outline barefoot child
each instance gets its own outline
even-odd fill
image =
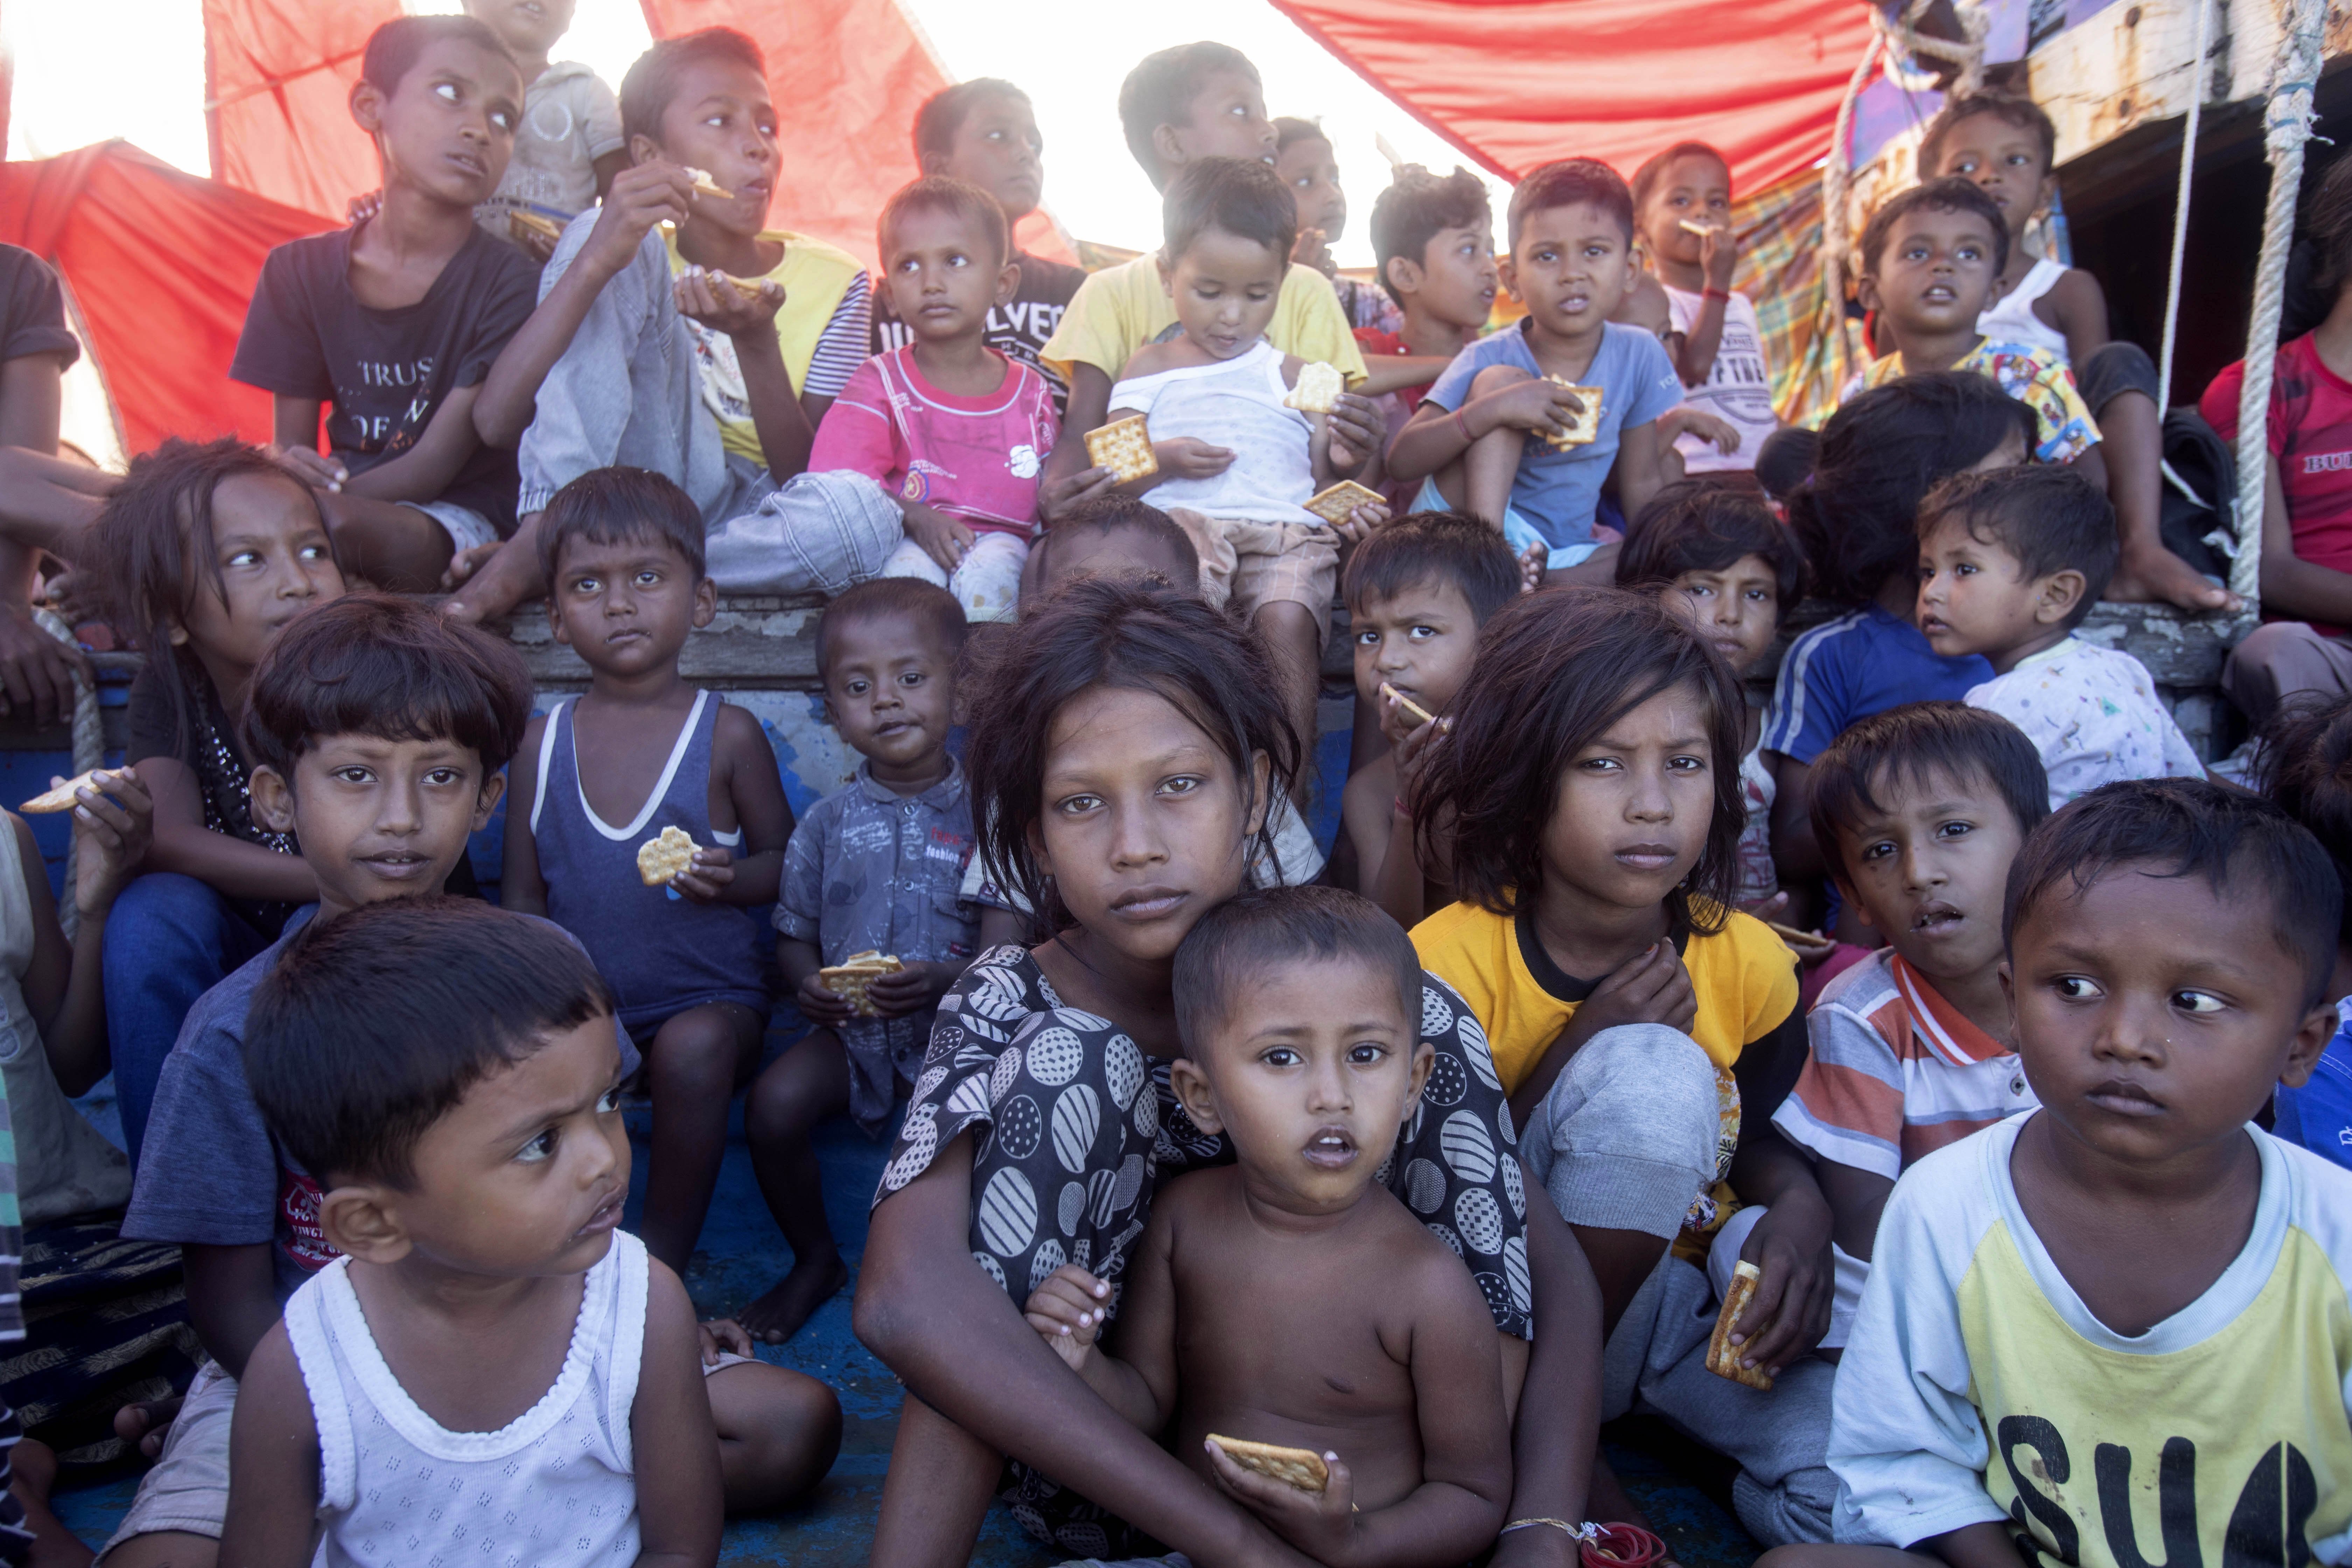
[[[1180,336],[1141,347],[1127,363],[1110,398],[1110,420],[1143,415],[1154,443],[1189,443],[1188,448],[1163,456],[1160,473],[1122,487],[1171,515],[1191,534],[1201,557],[1203,594],[1213,608],[1226,605],[1255,626],[1274,655],[1293,727],[1303,736],[1315,733],[1318,651],[1328,635],[1340,536],[1304,503],[1335,479],[1334,432],[1328,413],[1305,413],[1286,404],[1306,363],[1266,341],[1297,226],[1289,193],[1264,163],[1220,157],[1190,163],[1169,185],[1162,280],[1178,315]],[[1364,506],[1348,520],[1361,527],[1385,521],[1385,511]]]
[[[590,689],[531,721],[510,776],[520,817],[509,817],[501,902],[509,909],[549,917],[581,942],[614,992],[617,1020],[645,1053],[654,1128],[641,1231],[649,1252],[675,1271],[687,1267],[702,1227],[724,1150],[729,1100],[757,1067],[771,1003],[753,908],[774,900],[793,823],[773,752],[755,718],[681,677],[677,658],[693,627],[709,623],[716,596],[704,573],[702,521],[682,489],[647,470],[614,468],[583,476],[551,500],[537,535],[552,590],[547,609],[554,637],[589,666]],[[697,845],[690,865],[669,878],[646,880],[639,850],[674,826]]]
[[[1715,485],[1685,480],[1664,489],[1639,519],[1616,564],[1618,585],[1657,591],[1662,605],[1687,616],[1725,658],[1746,696],[1748,676],[1771,649],[1785,610],[1800,603],[1806,576],[1805,560],[1795,541],[1761,501]],[[1747,815],[1738,847],[1739,878],[1735,902],[1753,914],[1781,909],[1769,836],[1776,781],[1760,751],[1761,710],[1751,700],[1742,705],[1740,780]]]
[[[2335,1562],[2352,1534],[2352,1424],[2346,1408],[2352,1342],[2341,1330],[2352,1266],[2352,1176],[2251,1124],[2278,1082],[2301,1083],[2336,1022],[2325,997],[2343,892],[2325,850],[2274,804],[2200,780],[2113,784],[2047,821],[2027,841],[2010,874],[2004,922],[2017,1047],[2041,1106],[1927,1156],[1899,1181],[1876,1233],[1874,1267],[1839,1373],[1832,1459],[1843,1483],[1838,1546],[1801,1554],[1818,1563],[1925,1563],[2137,1565],[2161,1543],[2168,1562]]]
[[[1177,951],[1173,983],[1183,1054],[1171,1067],[1171,1084],[1195,1128],[1231,1139],[1237,1163],[1183,1176],[1166,1185],[1135,1248],[1109,1355],[1101,1281],[1083,1265],[1065,1264],[1027,1298],[1026,1319],[1097,1393],[1146,1433],[1172,1426],[1172,1447],[1202,1478],[1242,1500],[1287,1542],[1318,1562],[1382,1566],[1460,1562],[1485,1552],[1503,1525],[1510,1488],[1508,1428],[1491,1317],[1453,1251],[1375,1178],[1428,1078],[1433,1053],[1418,1037],[1420,963],[1403,930],[1363,899],[1328,888],[1246,893],[1207,913]],[[1318,1453],[1328,1464],[1328,1485],[1315,1493],[1243,1469],[1219,1444],[1216,1435]]]
[[[1590,563],[1578,581],[1607,582],[1614,546],[1595,542],[1592,520],[1603,481],[1614,472],[1624,514],[1636,516],[1663,480],[1655,421],[1682,400],[1682,383],[1655,336],[1610,321],[1635,275],[1632,194],[1614,171],[1589,159],[1543,165],[1516,186],[1508,212],[1510,256],[1502,265],[1502,282],[1529,312],[1520,323],[1469,344],[1429,390],[1419,410],[1389,448],[1388,470],[1399,479],[1428,479],[1419,508],[1465,510],[1501,531],[1516,553],[1539,541],[1549,547],[1549,570],[1560,573]],[[1580,424],[1591,438],[1560,445],[1570,427]],[[1599,407],[1591,407],[1571,386],[1597,388]]]
[[[292,838],[271,831],[254,816],[247,780],[250,766],[237,722],[254,669],[278,631],[312,605],[341,596],[346,587],[316,494],[255,447],[227,438],[199,446],[172,438],[135,459],[94,526],[91,548],[116,626],[151,652],[129,692],[127,756],[154,800],[154,841],[114,911],[104,976],[112,1064],[127,1147],[136,1164],[163,1062],[195,1000],[278,938],[291,910],[318,898],[317,879]]]
[[[675,1273],[618,1228],[630,1173],[613,996],[585,953],[558,931],[467,900],[387,902],[305,928],[255,991],[244,1044],[247,1074],[269,1134],[320,1179],[319,1230],[338,1256],[295,1291],[249,1357],[233,1429],[231,1501],[221,1543],[224,1561],[263,1568],[478,1552],[489,1560],[714,1563],[723,1515],[718,1441],[702,1388],[693,1307]]]
[[[1834,1218],[1835,1300],[1825,1350],[1847,1343],[1882,1210],[1897,1176],[1923,1156],[2036,1102],[2011,1047],[2008,1004],[2000,983],[2003,956],[1999,915],[2011,863],[2026,836],[2048,815],[2044,777],[2030,742],[2006,719],[1943,700],[1909,704],[1856,721],[1814,764],[1811,810],[1843,898],[1890,944],[1832,978],[1808,1016],[1809,1053],[1802,1073],[1773,1119],[1782,1135],[1814,1159],[1816,1175]]]
[[[1344,578],[1359,704],[1377,714],[1388,749],[1350,775],[1342,796],[1342,820],[1355,850],[1359,889],[1402,923],[1417,923],[1429,910],[1451,901],[1450,889],[1425,867],[1413,837],[1410,798],[1423,759],[1442,734],[1441,720],[1471,669],[1485,622],[1520,593],[1519,564],[1490,527],[1457,513],[1423,513],[1399,520],[1374,533],[1353,550]]]
[[[534,308],[540,278],[530,258],[477,226],[474,209],[493,194],[508,167],[524,89],[516,63],[493,31],[470,16],[398,16],[372,33],[350,104],[354,120],[374,142],[383,173],[382,209],[358,226],[292,241],[271,251],[253,295],[230,376],[273,394],[276,456],[318,492],[341,559],[356,575],[387,590],[431,591],[456,552],[494,543],[515,531],[518,478],[513,452],[483,443],[472,409],[492,364]],[[322,406],[329,449],[317,450]]]
[[[882,576],[917,578],[948,588],[974,623],[1010,618],[1016,609],[1019,584],[1037,520],[1038,470],[1059,434],[1047,384],[1035,370],[990,346],[988,324],[1020,282],[1003,213],[988,192],[945,176],[927,176],[895,193],[882,213],[877,242],[884,265],[883,295],[892,301],[911,342],[869,358],[854,373],[818,431],[809,464],[813,470],[862,472],[899,500],[907,538],[882,566]]]
[[[966,632],[961,612],[943,588],[902,577],[858,585],[830,605],[819,631],[818,665],[829,720],[860,760],[855,782],[816,805],[793,834],[775,916],[779,963],[812,1032],[759,1077],[746,1104],[746,1132],[761,1190],[794,1255],[793,1271],[743,1312],[746,1331],[779,1343],[848,1280],[824,1215],[820,1173],[810,1134],[820,1121],[847,1110],[869,1138],[887,1127],[898,1085],[919,1078],[937,1005],[977,952],[979,910],[960,892],[976,842],[965,775],[947,746],[956,710],[956,668]],[[828,985],[820,970],[872,951],[897,958],[903,967],[869,983],[870,1016]]]
[[[1968,691],[1968,703],[2003,716],[2025,733],[2042,756],[2053,811],[2105,783],[2130,778],[2203,776],[2203,765],[2157,694],[2146,668],[2127,652],[2084,642],[2073,635],[2111,575],[2118,554],[2114,510],[2095,487],[2071,470],[2036,465],[1954,477],[1928,494],[1920,508],[1919,626],[1939,656],[1981,655],[1991,664],[1994,679]]]
[[[1752,472],[1759,451],[1780,425],[1772,402],[1773,384],[1753,302],[1730,288],[1738,259],[1737,239],[1731,226],[1731,177],[1723,155],[1706,143],[1685,141],[1643,163],[1631,184],[1643,246],[1668,300],[1672,330],[1665,342],[1685,390],[1685,402],[1729,424],[1738,437],[1729,450],[1695,435],[1681,436],[1675,445],[1686,472]]]

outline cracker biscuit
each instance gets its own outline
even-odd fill
[[[563,227],[552,220],[538,214],[518,210],[509,213],[509,230],[510,237],[520,243],[528,244],[533,237],[552,244],[561,240]]]
[[[1416,726],[1433,721],[1435,716],[1400,692],[1390,683],[1382,681],[1378,688],[1379,693],[1395,702],[1407,717],[1411,718]]]
[[[1381,502],[1383,499],[1379,493],[1351,480],[1343,479],[1317,493],[1303,503],[1306,510],[1334,526],[1344,522],[1356,509],[1364,505]]]
[[[746,279],[720,273],[721,278],[743,297],[755,301],[762,298],[763,279]]]
[[[1284,399],[1285,405],[1301,412],[1328,414],[1336,407],[1337,399],[1345,389],[1344,376],[1337,368],[1326,363],[1316,362],[1303,364],[1297,374],[1296,384]]]
[[[878,1016],[868,994],[868,985],[879,976],[900,972],[905,966],[898,957],[880,953],[877,949],[851,955],[842,964],[822,968],[817,974],[827,989],[847,1001],[854,1015],[868,1018]]]
[[[1773,1387],[1773,1378],[1761,1367],[1749,1368],[1740,1363],[1748,1347],[1731,1345],[1730,1338],[1760,1281],[1760,1270],[1754,1265],[1742,1260],[1735,1265],[1734,1276],[1709,1342],[1706,1361],[1707,1371],[1758,1390],[1768,1391]]]
[[[1705,224],[1687,218],[1678,219],[1678,226],[1686,232],[1703,237],[1720,232],[1718,226]]]
[[[1319,1493],[1327,1489],[1329,1470],[1323,1458],[1311,1450],[1245,1441],[1211,1433],[1207,1438],[1241,1468],[1306,1492]]]
[[[1151,447],[1145,416],[1138,414],[1099,426],[1084,436],[1090,465],[1109,469],[1121,483],[1159,472],[1159,465]]]
[[[1570,447],[1592,444],[1597,438],[1604,390],[1597,386],[1576,385],[1553,375],[1545,379],[1565,387],[1579,397],[1584,405],[1583,413],[1571,416],[1563,416],[1566,430],[1558,437],[1545,436],[1541,437],[1556,449],[1563,450]]]
[[[103,782],[116,775],[112,770],[96,769],[80,774],[22,804],[17,810],[26,815],[60,813],[72,810],[79,805],[78,791],[85,786],[98,787],[103,792]]]
[[[718,186],[707,172],[687,165],[683,171],[690,179],[695,195],[710,196],[721,200],[734,200],[734,194]]]
[[[635,857],[642,881],[647,886],[665,886],[690,868],[698,846],[683,829],[674,825],[665,827],[660,835],[640,846]]]

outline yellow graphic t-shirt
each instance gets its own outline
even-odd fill
[[[784,256],[778,267],[764,276],[782,285],[786,298],[775,319],[783,360],[794,388],[805,394],[820,341],[842,302],[865,269],[855,257],[824,242],[789,231],[765,231],[758,237],[784,245]],[[698,372],[704,402],[718,422],[726,453],[765,466],[732,341],[729,336],[689,321],[686,323],[693,338]],[[689,265],[678,254],[676,229],[663,229],[673,277]],[[862,354],[867,329],[861,324],[855,337]]]
[[[2028,1111],[1927,1156],[1904,1173],[1885,1210],[1859,1313],[1837,1377],[1829,1461],[1842,1479],[1836,1539],[1904,1546],[1977,1522],[2005,1521],[2024,1561],[2095,1568],[2243,1568],[2342,1563],[2352,1549],[2352,1307],[2346,1283],[2352,1258],[2352,1174],[2249,1126],[2263,1158],[2262,1187],[2251,1237],[2240,1255],[2198,1300],[2139,1336],[2119,1336],[2088,1312],[2025,1218],[2011,1179],[2011,1154]]]

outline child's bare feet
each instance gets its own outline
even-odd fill
[[[143,1457],[151,1460],[158,1458],[170,1424],[177,1415],[183,1401],[177,1396],[166,1400],[129,1404],[119,1408],[113,1419],[113,1427],[118,1437],[137,1447]]]
[[[736,1320],[751,1338],[777,1344],[789,1340],[814,1311],[848,1284],[849,1271],[837,1255],[797,1260],[785,1278],[737,1315]]]
[[[90,1548],[70,1533],[51,1510],[49,1500],[58,1465],[53,1450],[34,1438],[21,1439],[10,1453],[12,1481],[10,1489],[25,1510],[26,1523],[35,1538],[26,1561],[30,1568],[87,1568],[95,1556]]]

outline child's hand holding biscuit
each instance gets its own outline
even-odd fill
[[[723,847],[698,847],[688,865],[668,884],[685,899],[702,903],[719,902],[735,879],[732,853]]]
[[[797,986],[794,1000],[800,1011],[814,1025],[836,1026],[856,1016],[849,1000],[829,988],[819,972],[812,971]]]
[[[1531,377],[1488,395],[1498,424],[1551,439],[1564,436],[1586,411],[1583,400],[1570,387],[1547,380]]]
[[[738,339],[774,335],[776,315],[786,300],[785,289],[772,279],[745,280],[698,267],[689,267],[674,280],[674,299],[679,313],[698,324]]]
[[[1098,1342],[1108,1317],[1111,1287],[1074,1263],[1056,1269],[1030,1297],[1023,1309],[1024,1317],[1073,1371],[1083,1372]]]
[[[1355,473],[1382,444],[1385,437],[1385,420],[1377,404],[1357,393],[1344,392],[1339,395],[1328,416],[1329,439],[1328,459],[1332,472],[1344,477]]]
[[[1221,1488],[1259,1515],[1276,1533],[1314,1561],[1330,1565],[1351,1562],[1356,1545],[1355,1535],[1363,1516],[1354,1510],[1351,1474],[1334,1451],[1322,1456],[1328,1475],[1322,1491],[1309,1492],[1243,1467],[1212,1439],[1205,1444],[1213,1471]]]
[[[936,1004],[962,972],[960,966],[930,962],[909,962],[895,972],[877,976],[867,984],[866,995],[877,1017],[888,1018],[916,1013]]]

